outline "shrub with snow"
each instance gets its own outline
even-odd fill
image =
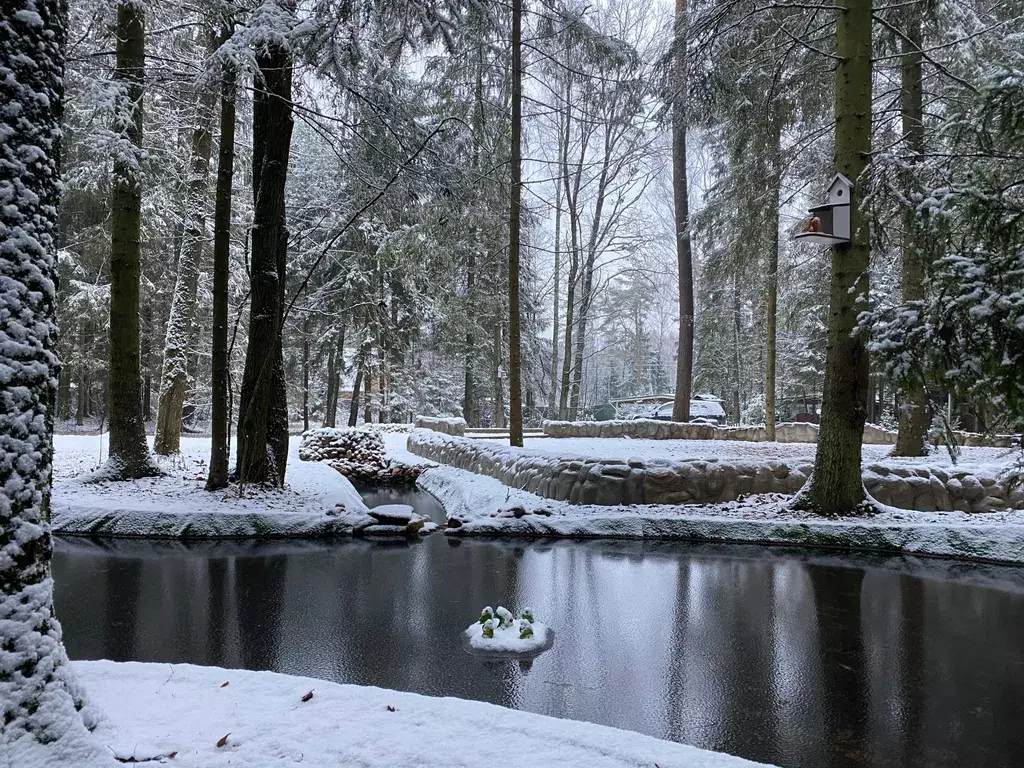
[[[517,620],[509,610],[502,606],[495,609],[488,606],[483,609],[477,622],[466,629],[465,633],[472,648],[479,650],[500,653],[533,653],[544,649],[548,643],[548,626],[536,621],[530,608],[523,608]]]

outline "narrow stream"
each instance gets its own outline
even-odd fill
[[[54,563],[58,612],[71,658],[180,662],[271,670],[437,695],[455,696],[624,728],[793,768],[865,766],[1023,766],[1020,717],[1024,709],[1024,569],[886,557],[676,542],[453,540],[437,534],[416,542],[207,542],[192,546],[160,541],[57,539]],[[460,633],[487,603],[530,608],[558,631],[555,646],[530,663],[476,658],[461,650]]]

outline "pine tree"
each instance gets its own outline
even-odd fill
[[[862,210],[864,173],[870,159],[872,110],[872,0],[847,0],[836,16],[836,83],[835,168],[854,183],[850,212],[851,242],[833,247],[827,354],[820,429],[813,473],[797,498],[794,506],[826,515],[843,515],[864,513],[866,496],[861,475],[861,446],[866,415],[869,366],[866,337],[858,328],[858,315],[867,308],[870,251],[868,218]]]
[[[692,394],[694,326],[693,270],[690,231],[687,170],[686,130],[687,126],[686,102],[687,96],[687,0],[676,0],[673,46],[672,113],[672,167],[678,287],[678,325],[679,329],[673,410],[672,419],[677,422],[689,422],[690,400]]]
[[[292,69],[291,52],[280,37],[282,16],[290,20],[295,9],[285,1],[281,6],[271,4],[261,9],[266,16],[256,22],[271,25],[266,39],[258,41],[256,56],[257,68],[253,108],[253,188],[255,201],[251,274],[252,293],[249,326],[249,337],[239,407],[237,473],[242,482],[283,484],[288,455],[288,421],[282,344],[288,234],[286,223],[285,194],[293,121],[291,110]]]
[[[141,205],[144,180],[141,165],[145,49],[144,6],[135,0],[121,0],[117,6],[115,84],[119,87],[115,131],[123,137],[115,157],[111,190],[111,223],[109,351],[108,360],[109,458],[104,476],[129,479],[153,475],[159,473],[148,452],[142,408],[139,320],[141,257]]]
[[[231,229],[236,119],[236,71],[232,63],[225,58],[221,64],[219,147],[214,222],[212,350],[212,369],[211,456],[206,488],[212,491],[228,485],[229,455],[230,364],[228,342],[228,327]],[[221,42],[226,42],[231,36],[231,19],[226,19]]]
[[[509,284],[509,333],[510,445],[522,447],[523,443],[521,336],[520,315],[520,248],[522,165],[522,0],[512,0],[512,121],[509,231],[510,235],[508,276]]]

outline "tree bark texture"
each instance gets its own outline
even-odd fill
[[[778,278],[780,245],[779,238],[779,210],[782,175],[782,165],[779,127],[777,123],[773,130],[772,156],[770,160],[770,192],[767,229],[769,240],[768,247],[766,320],[765,367],[765,418],[767,437],[768,441],[775,441],[776,437],[777,336],[778,308]]]
[[[902,44],[900,104],[904,138],[911,163],[917,164],[924,150],[922,52],[922,32],[919,11],[913,8],[908,10],[911,15]],[[909,205],[904,208],[903,229],[901,299],[904,304],[923,301],[925,297],[924,277],[925,273],[924,243],[925,239],[916,211]],[[923,385],[919,383],[904,395],[904,401],[898,412],[898,435],[893,456],[925,456],[925,444],[930,421],[927,397]]]
[[[206,217],[212,149],[212,126],[216,103],[216,92],[211,84],[203,83],[199,87],[191,140],[191,162],[186,186],[183,241],[166,333],[154,448],[154,452],[163,456],[179,452],[182,423],[182,411],[188,388],[187,362],[194,335],[193,322],[202,254],[207,242]],[[208,32],[208,50],[214,53],[217,44],[212,32]]]
[[[523,423],[521,377],[521,342],[519,285],[520,271],[520,221],[522,174],[521,140],[522,136],[522,0],[512,0],[512,98],[510,203],[509,226],[510,232],[508,280],[509,292],[509,361],[510,445],[522,447],[523,443]]]
[[[687,0],[675,0],[675,35],[673,57],[672,152],[673,193],[677,258],[678,296],[678,342],[673,411],[673,421],[688,422],[690,417],[690,401],[692,394],[694,307],[692,254],[689,224],[686,135],[687,120],[686,107],[688,77],[686,60],[687,48]]]
[[[206,485],[207,490],[216,490],[227,486],[229,477],[230,364],[228,338],[230,251],[236,119],[236,71],[228,64],[224,62],[221,80],[218,164],[215,199],[213,263],[212,404],[212,435],[210,469]],[[228,25],[222,33],[222,42],[230,38],[231,29]]]
[[[113,78],[118,87],[119,109],[114,131],[126,139],[127,148],[115,153],[111,194],[111,268],[108,377],[109,450],[108,469],[111,476],[128,479],[158,474],[149,454],[142,411],[139,305],[141,265],[141,219],[142,177],[139,165],[143,133],[144,35],[144,5],[136,2],[120,2],[117,9],[116,32],[116,63]]]
[[[797,506],[825,515],[849,515],[864,511],[866,497],[861,474],[862,440],[866,414],[869,364],[865,335],[854,332],[860,310],[866,303],[868,294],[869,230],[867,218],[860,210],[859,181],[869,161],[871,145],[872,93],[871,70],[872,0],[843,0],[844,9],[837,12],[836,35],[836,99],[835,168],[854,183],[851,202],[851,242],[832,247],[831,292],[825,374],[818,443],[813,473],[796,501]]]
[[[11,765],[71,765],[100,760],[100,745],[90,748],[81,692],[71,676],[58,622],[54,615],[51,570],[50,497],[54,388],[61,367],[56,356],[56,233],[61,192],[59,178],[66,11],[61,0],[9,0],[0,9],[0,135],[0,190],[7,192],[0,213],[0,347],[3,351],[3,384],[0,391],[0,542],[4,555],[0,562],[0,699],[3,715],[0,762]],[[16,113],[8,105],[20,105]]]
[[[258,72],[253,97],[253,181],[255,200],[250,276],[251,298],[249,337],[241,390],[239,412],[237,473],[241,481],[283,485],[287,460],[288,428],[282,345],[283,312],[288,232],[286,226],[285,193],[293,120],[291,112],[292,65],[290,51],[272,40],[257,55]]]

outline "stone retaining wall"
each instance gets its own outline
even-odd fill
[[[768,441],[767,430],[763,425],[744,427],[720,427],[712,425],[663,421],[648,419],[589,421],[569,422],[561,421],[543,421],[542,428],[546,436],[562,438],[589,437],[627,437],[638,439],[734,440],[739,441],[764,442]],[[811,423],[781,423],[776,425],[776,443],[816,443],[819,426]],[[1010,447],[1012,440],[1009,435],[987,435],[964,432],[955,432],[961,446],[979,446]],[[896,443],[897,433],[871,424],[865,424],[862,443],[878,445],[892,445]],[[942,444],[941,435],[935,434],[932,439],[935,444]]]
[[[466,420],[460,417],[437,417],[415,416],[414,423],[415,428],[431,430],[445,434],[457,436],[464,436],[466,429]]]
[[[643,419],[580,422],[544,421],[542,427],[545,434],[551,437],[567,438],[572,437],[628,437],[636,439],[730,440],[754,442],[764,442],[768,440],[766,427],[760,425],[745,427],[720,427],[712,425]],[[789,443],[797,442],[816,443],[819,425],[808,423],[781,423],[776,426],[776,442]],[[870,444],[895,444],[897,434],[869,424],[865,426],[863,442]]]
[[[731,501],[742,495],[768,493],[793,494],[803,485],[812,468],[812,462],[788,463],[774,460],[724,461],[715,459],[676,461],[603,460],[562,458],[546,453],[447,436],[424,430],[415,430],[408,440],[408,450],[422,457],[494,478],[509,486],[548,498],[576,504],[616,505],[627,504],[699,504]],[[956,510],[982,512],[1024,507],[1024,490],[1011,488],[1007,481],[962,470],[880,464],[872,464],[864,467],[864,482],[874,498],[884,504],[923,511]]]

